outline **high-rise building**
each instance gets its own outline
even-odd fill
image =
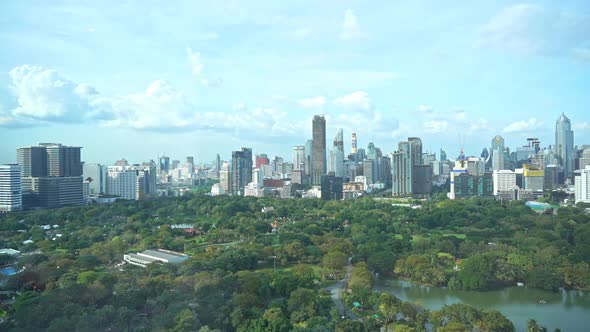
[[[262,165],[269,165],[270,163],[270,161],[267,155],[268,154],[259,154],[261,155],[256,155],[256,164],[255,162],[256,168],[261,168]]]
[[[575,202],[578,203],[582,202],[583,203],[590,203],[590,166],[587,166],[583,169],[576,171],[575,180]]]
[[[364,175],[366,179],[367,185],[371,185],[377,182],[376,177],[377,177],[375,164],[376,164],[375,160],[371,159],[368,159],[363,161],[362,165],[363,171],[363,175]]]
[[[294,170],[303,170],[305,167],[305,151],[305,146],[299,145],[293,147],[293,166]]]
[[[412,194],[417,195],[427,196],[431,194],[432,190],[432,166],[429,164],[419,164],[413,166],[412,173]]]
[[[152,165],[134,165],[132,166],[111,166],[107,167],[107,177],[106,190],[107,194],[121,197],[122,198],[132,200],[142,200],[155,197],[156,193],[156,180],[155,167]]]
[[[232,161],[231,192],[234,194],[243,195],[245,187],[248,183],[252,182],[252,150],[249,148],[242,148],[242,151],[232,151]]]
[[[220,176],[220,194],[230,194],[231,192],[231,175],[230,166],[228,162],[224,162],[222,166],[221,165]]]
[[[82,205],[84,201],[82,176],[68,177],[47,176],[47,177],[22,177],[23,195],[23,205],[31,207],[57,208],[72,205]]]
[[[343,196],[343,180],[341,177],[337,177],[332,174],[322,175],[320,184],[321,186],[321,200],[342,200]]]
[[[83,163],[83,179],[88,182],[89,190],[89,195],[97,195],[106,193],[106,188],[107,168],[100,164],[91,164]]]
[[[56,143],[41,143],[36,146],[26,147],[17,149],[17,162],[21,165],[23,200],[24,205],[31,207],[59,207],[67,205],[79,205],[83,203],[83,171],[81,159],[81,147],[74,147],[66,146]]]
[[[493,173],[494,191],[494,195],[497,195],[502,192],[514,190],[518,188],[516,184],[516,173],[510,170],[502,170],[498,171],[494,171]]]
[[[22,210],[22,191],[21,168],[19,164],[8,164],[4,165],[0,165],[0,213],[18,211]]]
[[[325,116],[315,115],[312,121],[312,163],[311,167],[312,175],[311,177],[313,185],[321,185],[321,177],[326,174],[326,123]]]
[[[345,172],[344,171],[344,152],[343,135],[343,131],[341,128],[337,133],[333,141],[333,144],[329,154],[328,159],[327,172],[332,172],[338,177],[343,177]]]
[[[574,168],[573,157],[574,159],[574,134],[571,128],[571,122],[563,113],[556,121],[555,138],[555,147],[554,145],[555,152],[559,159],[561,165],[563,166],[566,178],[567,179],[571,178]]]
[[[413,193],[413,186],[418,185],[413,178],[414,171],[422,171],[422,168],[413,169],[415,165],[424,165],[422,159],[422,143],[419,137],[409,137],[407,141],[399,142],[398,147],[398,151],[392,154],[392,184],[393,182],[392,192],[394,196],[408,195]],[[415,187],[421,191],[423,188],[427,188],[428,184],[421,182],[422,181],[428,181],[428,177],[420,176],[420,183],[419,184],[424,186]],[[432,177],[430,173],[430,182]],[[430,172],[433,172],[430,167]]]
[[[497,135],[492,139],[491,144],[491,150],[492,170],[497,171],[505,169],[505,146],[504,139],[501,135]]]
[[[351,152],[352,154],[356,154],[357,152],[357,135],[356,133],[352,133],[352,143]]]
[[[163,156],[158,158],[159,160],[159,164],[158,171],[160,174],[169,172],[170,170],[170,158],[166,156]],[[123,165],[121,166],[125,166],[127,165]]]
[[[531,190],[535,193],[542,193],[544,189],[545,176],[544,171],[540,169],[536,169],[532,167],[528,164],[523,164],[523,188],[527,190]]]
[[[306,184],[309,181],[311,177],[312,157],[313,139],[312,141],[311,139],[306,141],[305,148],[305,161],[304,172],[306,180],[305,179]]]
[[[440,152],[440,161],[442,162],[447,161],[447,156],[446,151],[445,151],[441,149]]]
[[[221,159],[219,154],[217,154],[216,157],[215,165],[216,165],[215,169],[218,171],[222,170],[221,169],[222,164],[221,163]]]

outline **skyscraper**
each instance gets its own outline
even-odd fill
[[[352,133],[352,147],[351,152],[352,154],[356,154],[357,152],[357,135],[356,133]]]
[[[230,167],[229,163],[226,162],[225,161],[221,167],[220,174],[220,180],[221,194],[230,194],[231,192],[231,174]]]
[[[315,115],[312,121],[312,185],[321,185],[321,179],[322,175],[326,174],[326,125],[325,116]]]
[[[505,169],[505,146],[504,139],[501,135],[496,135],[491,142],[491,148],[492,170],[497,171]]]
[[[106,193],[106,188],[107,168],[100,164],[89,164],[83,163],[83,176],[84,180],[89,182],[89,194],[95,195],[102,194]]]
[[[335,176],[340,177],[344,176],[344,151],[343,134],[343,130],[339,128],[339,130],[334,138],[332,147],[330,150],[328,161],[328,166],[327,168],[328,172],[334,172]]]
[[[305,166],[305,146],[299,145],[293,147],[293,166],[294,170],[303,170]]]
[[[221,161],[220,156],[218,153],[216,156],[216,165],[215,169],[218,171],[222,170],[221,169]]]
[[[69,205],[79,205],[83,203],[83,173],[80,147],[70,147],[55,143],[41,143],[36,146],[26,147],[17,149],[17,161],[21,166],[23,197],[24,202],[31,207],[59,207]]]
[[[239,195],[243,195],[245,188],[248,183],[252,182],[252,150],[249,148],[242,148],[242,151],[234,151],[232,152],[231,187],[231,192]]]
[[[580,170],[576,171],[575,182],[575,202],[577,203],[581,202],[586,203],[590,203],[590,166],[586,166],[585,168]]]
[[[169,172],[170,170],[170,158],[166,156],[161,156],[163,157],[159,157],[159,165],[158,170],[160,174]]]
[[[415,189],[417,194],[426,194],[424,188],[428,189],[431,176],[426,176],[427,171],[432,172],[432,168],[422,167],[413,167],[416,166],[423,166],[422,153],[422,143],[420,138],[414,137],[409,137],[407,141],[399,142],[398,147],[398,151],[392,154],[392,184],[393,182],[392,192],[394,196],[413,194]]]
[[[307,140],[305,146],[305,167],[304,165],[305,182],[308,183],[311,177],[312,158],[312,154],[313,140]]]
[[[573,147],[574,141],[574,134],[571,128],[571,121],[563,114],[556,120],[555,141],[555,152],[559,159],[564,170],[566,179],[571,178],[574,168],[573,157],[574,151]]]
[[[0,165],[0,212],[7,212],[20,211],[22,208],[22,192],[21,171],[21,167],[16,164],[9,164],[5,165]]]

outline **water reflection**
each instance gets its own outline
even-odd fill
[[[410,282],[401,280],[382,279],[377,281],[375,287],[377,291],[390,292],[405,301],[416,303],[428,309],[435,310],[447,304],[462,303],[484,309],[497,309],[514,322],[517,331],[525,331],[527,319],[535,319],[552,330],[558,327],[563,331],[586,331],[590,323],[590,295],[581,291],[565,291],[553,292],[523,287],[511,287],[487,292],[450,290],[444,287],[432,287],[414,284]]]

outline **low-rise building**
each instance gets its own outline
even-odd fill
[[[155,250],[146,250],[140,253],[130,253],[124,255],[124,261],[130,264],[138,266],[145,267],[150,264],[156,262],[177,264],[175,263],[181,263],[189,259],[190,256],[180,253],[172,251],[161,249]]]

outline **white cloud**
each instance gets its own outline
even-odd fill
[[[479,37],[475,44],[477,47],[488,48],[525,54],[562,55],[570,55],[572,51],[590,42],[590,17],[570,12],[551,9],[535,4],[518,4],[504,8],[493,17],[481,28]]]
[[[323,96],[315,96],[317,97],[312,97],[299,100],[298,103],[301,107],[308,108],[320,108],[324,106],[326,102],[326,98]]]
[[[194,52],[190,47],[186,49],[186,50],[192,74],[195,76],[200,76],[203,70],[203,65],[201,61],[201,57],[199,52]]]
[[[176,128],[179,129],[193,127],[198,123],[198,119],[197,114],[192,106],[188,102],[183,94],[172,87],[168,82],[162,80],[158,80],[151,83],[144,92],[136,93],[120,97],[97,99],[94,105],[104,113],[113,115],[110,119],[104,121],[105,125],[113,127],[125,127],[137,129],[159,130]]]
[[[343,21],[341,27],[340,35],[339,36],[341,40],[352,40],[357,39],[361,37],[361,33],[360,28],[357,17],[351,9],[347,9],[345,12]]]
[[[164,131],[216,130],[227,131],[244,131],[239,135],[269,135],[278,137],[299,134],[305,129],[300,122],[289,119],[287,112],[270,107],[249,109],[243,104],[234,105],[233,109],[215,112],[203,111],[189,101],[183,93],[164,80],[157,80],[148,85],[144,91],[120,96],[101,96],[93,87],[66,79],[55,71],[39,67],[24,65],[15,68],[10,73],[12,80],[12,89],[16,98],[16,107],[10,109],[0,108],[0,127],[27,127],[45,125],[51,122],[82,123],[92,122],[99,125],[118,128],[129,128],[139,130]]]
[[[456,109],[458,110],[454,110],[454,119],[457,121],[463,121],[467,119],[467,113],[466,111],[461,109]]]
[[[344,107],[347,110],[364,112],[373,110],[374,107],[371,99],[367,93],[363,91],[357,91],[347,95],[340,97],[334,99],[334,104]]]
[[[447,133],[449,129],[449,125],[448,121],[444,120],[429,120],[431,121],[426,121],[424,124],[424,131],[427,133]]]
[[[22,65],[10,70],[11,87],[17,99],[18,106],[10,112],[10,119],[27,118],[44,121],[65,122],[76,122],[84,118],[89,107],[89,99],[98,93],[92,88],[84,84],[78,84],[60,75],[55,71],[36,66]]]
[[[542,126],[542,122],[533,117],[525,121],[525,120],[514,122],[505,127],[503,131],[506,133],[525,132],[531,131],[539,128]]]

